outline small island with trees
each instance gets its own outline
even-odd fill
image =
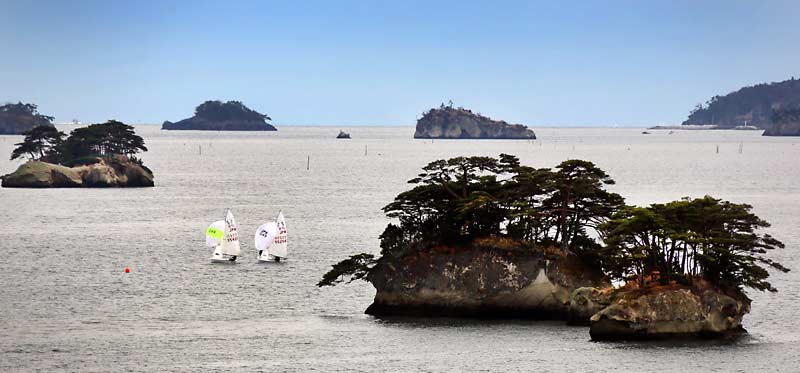
[[[240,101],[230,101],[226,102],[218,101],[207,101],[196,107],[194,116],[174,123],[169,121],[165,121],[162,126],[162,130],[202,130],[225,131],[277,131],[276,128],[267,122],[271,118],[247,107]]]
[[[777,291],[767,280],[770,269],[782,272],[789,270],[768,257],[769,251],[785,247],[780,241],[761,231],[770,225],[752,213],[749,205],[729,202],[707,196],[639,207],[626,205],[623,197],[605,189],[615,181],[591,162],[581,160],[566,160],[553,169],[524,166],[515,156],[503,154],[498,157],[460,157],[431,162],[409,183],[414,186],[383,208],[387,216],[394,219],[380,236],[380,257],[365,253],[354,255],[338,263],[319,281],[319,287],[362,279],[369,281],[377,290],[373,304],[365,312],[378,316],[395,315],[556,318],[589,325],[593,340],[719,337],[742,334],[742,317],[750,310],[750,301],[744,290]]]
[[[143,139],[135,133],[133,127],[115,120],[110,120],[104,123],[94,124],[73,130],[69,136],[52,126],[38,126],[24,133],[25,139],[12,151],[11,159],[29,159],[14,172],[0,177],[3,187],[16,188],[100,187],[154,187],[153,174],[135,154],[147,151]]]
[[[11,103],[0,106],[0,135],[5,134],[9,134],[18,135],[30,130],[35,127],[40,126],[53,126],[52,122],[54,117],[45,115],[39,113],[37,105],[28,103],[19,102],[15,104]]]
[[[448,105],[442,104],[437,108],[431,109],[423,113],[422,117],[417,122],[414,138],[431,139],[536,139],[535,133],[525,126],[518,124],[510,124],[504,121],[497,121],[462,107],[454,108],[451,101]]]

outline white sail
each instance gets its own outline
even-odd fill
[[[238,237],[238,229],[232,212],[228,209],[225,219],[225,230],[220,253],[229,255],[238,256],[240,255],[240,245]]]
[[[277,226],[275,222],[268,222],[258,227],[255,234],[255,246],[257,251],[262,252],[266,257],[267,252],[267,248],[272,244],[275,237],[278,231]]]
[[[222,220],[213,222],[207,229],[206,232],[206,243],[208,247],[215,247],[219,245],[222,241],[224,234],[225,226],[225,222]]]
[[[274,239],[272,245],[268,249],[269,254],[276,257],[287,258],[288,236],[285,219],[283,214],[281,210],[278,215],[275,222],[278,231]]]

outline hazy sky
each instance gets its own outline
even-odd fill
[[[644,125],[681,122],[694,104],[748,85],[800,77],[800,26],[800,1],[524,1],[318,1],[50,1],[0,0],[0,101],[31,101],[58,121],[96,122],[114,118],[131,123],[158,123],[188,118],[196,105],[207,99],[236,100],[271,116],[276,124],[412,125],[424,110],[448,100],[495,118],[536,126],[563,125]]]

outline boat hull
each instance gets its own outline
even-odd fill
[[[274,257],[276,256],[269,255],[265,255],[267,256],[262,256],[258,257],[258,262],[261,263],[265,263],[274,262],[272,263],[278,262],[282,262],[286,260],[286,258]]]
[[[236,261],[237,257],[225,254],[217,254],[215,253],[210,259],[211,263],[221,263],[234,264]]]

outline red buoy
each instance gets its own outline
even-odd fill
[[[126,273],[130,273],[130,268],[126,266],[124,270],[125,272]]]

